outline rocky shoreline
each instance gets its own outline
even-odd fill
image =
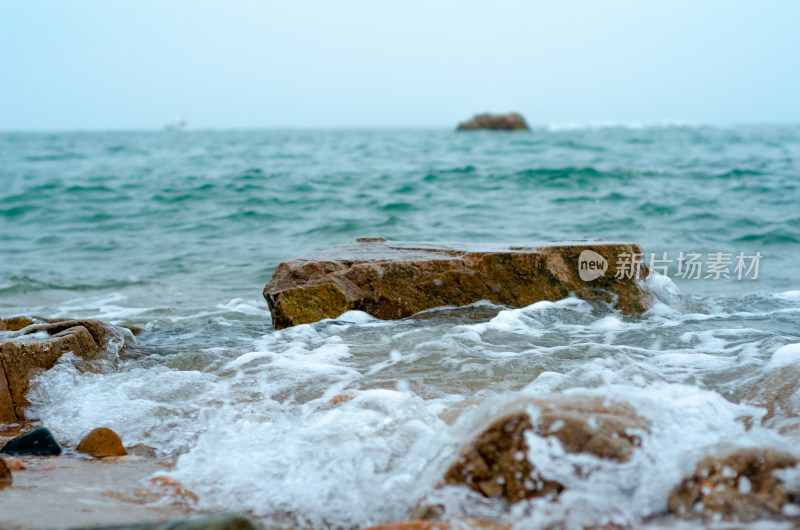
[[[102,525],[106,528],[250,530],[260,525],[246,516],[231,514],[203,514],[192,519],[194,493],[162,474],[172,462],[156,458],[151,447],[127,447],[113,430],[99,425],[74,447],[63,447],[48,429],[25,415],[30,379],[51,368],[67,353],[87,363],[112,362],[123,350],[141,346],[132,330],[91,319],[49,321],[35,317],[18,316],[0,319],[0,422],[5,425],[0,436],[0,494],[8,504],[19,503],[19,509],[0,515],[3,528],[30,527],[31,502],[52,504],[66,510],[57,518],[38,520],[36,526],[80,527]],[[264,291],[276,330],[339,316],[353,309],[384,319],[403,318],[432,307],[466,305],[485,299],[514,308],[573,295],[635,316],[647,310],[656,296],[635,276],[620,275],[619,255],[641,256],[639,246],[625,243],[574,242],[526,247],[475,247],[387,241],[381,238],[369,238],[279,265]],[[587,393],[523,398],[487,415],[445,469],[436,492],[420,502],[407,521],[372,526],[372,530],[476,528],[512,528],[507,514],[517,503],[536,498],[555,504],[570,491],[567,483],[546,473],[531,455],[532,442],[555,444],[566,454],[579,455],[607,466],[625,466],[641,452],[642,440],[658,426],[638,412],[634,404]],[[669,511],[655,515],[641,526],[662,525],[665,521],[692,520],[702,524],[721,521],[748,522],[765,520],[800,523],[800,484],[783,478],[782,472],[800,465],[797,456],[774,447],[728,447],[714,449],[664,499]],[[771,410],[761,421],[775,424],[775,407],[790,407],[782,401],[797,390],[797,380],[778,370],[754,388],[749,398]],[[500,502],[504,508],[493,515],[450,513],[447,504],[437,500],[438,491],[450,488],[468,489],[478,498]],[[602,274],[587,280],[579,263],[587,251],[607,263]],[[97,502],[98,497],[112,503],[115,509],[93,511],[82,500]],[[331,400],[331,407],[341,406],[357,395],[344,393]],[[59,489],[64,482],[74,487],[66,496]],[[639,275],[647,275],[647,268],[638,263]],[[776,427],[785,430],[797,427],[783,423]],[[629,526],[610,524],[602,528],[625,528]],[[166,503],[152,504],[153,499],[167,499]]]

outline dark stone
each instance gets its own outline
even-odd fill
[[[111,526],[92,527],[92,530],[259,530],[259,528],[249,517],[239,514],[218,513],[218,514],[204,515],[162,522]]]
[[[59,456],[62,451],[61,447],[46,427],[41,427],[19,436],[7,442],[0,452],[1,454],[16,455],[53,456]]]

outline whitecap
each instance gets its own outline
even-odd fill
[[[800,343],[786,344],[774,352],[770,360],[765,367],[767,370],[771,370],[797,364],[800,362]]]

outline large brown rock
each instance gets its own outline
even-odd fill
[[[492,130],[528,130],[529,128],[524,119],[519,113],[511,113],[509,114],[480,114],[476,115],[470,120],[459,124],[457,130],[461,131],[485,129]]]
[[[635,449],[641,444],[640,434],[649,431],[649,426],[629,405],[595,397],[571,396],[549,400],[528,399],[516,404],[512,411],[489,424],[473,441],[463,448],[458,458],[445,473],[444,480],[445,484],[462,484],[489,498],[501,497],[511,502],[548,495],[556,496],[565,488],[561,483],[541,477],[534,463],[529,461],[526,434],[531,433],[540,436],[553,436],[561,442],[566,452],[592,454],[598,457],[623,462],[629,461]],[[528,411],[532,408],[538,411],[534,420]]]
[[[101,458],[119,456],[123,456],[128,454],[118,434],[109,428],[104,427],[100,427],[93,430],[82,439],[77,448],[78,452],[88,454],[97,458]]]
[[[720,517],[725,520],[752,521],[762,518],[782,518],[786,515],[783,510],[785,505],[799,502],[798,492],[790,489],[774,472],[778,470],[794,467],[799,461],[793,455],[772,449],[747,448],[737,450],[722,456],[710,456],[699,463],[693,475],[687,478],[671,492],[668,502],[670,511],[679,518],[701,518],[710,520]]]
[[[0,339],[0,422],[10,422],[24,419],[24,408],[29,404],[26,397],[30,380],[39,373],[52,368],[63,354],[70,352],[86,360],[91,360],[112,348],[120,348],[134,340],[128,332],[96,320],[82,319],[84,320],[66,320],[53,323],[33,324]]]
[[[649,272],[640,260],[630,256],[642,256],[640,246],[628,243],[578,242],[547,243],[535,246],[475,245],[422,243],[388,241],[382,238],[362,238],[354,242],[280,264],[263,292],[272,313],[273,326],[277,329],[336,317],[349,310],[360,310],[381,319],[400,319],[429,308],[444,306],[464,306],[483,300],[516,308],[523,307],[542,300],[555,301],[573,294],[586,300],[613,303],[625,313],[640,313],[650,306],[654,295],[639,280]],[[607,271],[595,278],[584,282],[579,269],[579,258],[585,250],[598,262],[607,261]],[[636,263],[638,274],[628,274],[632,268],[622,265],[620,278],[616,278],[618,263]]]

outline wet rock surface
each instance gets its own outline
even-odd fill
[[[539,301],[556,301],[573,294],[588,301],[612,303],[625,313],[641,313],[651,305],[654,295],[637,279],[646,276],[647,270],[635,256],[642,256],[640,246],[627,243],[567,242],[525,246],[442,244],[386,241],[382,238],[363,238],[354,242],[280,264],[263,292],[272,313],[273,326],[277,329],[334,318],[350,310],[359,310],[381,319],[400,319],[434,307],[467,305],[484,300],[514,308],[524,307]],[[584,251],[589,251],[608,267],[599,276],[588,281],[582,280],[578,259]],[[627,275],[625,268],[618,272],[616,266],[627,258],[634,260],[638,274]]]
[[[127,452],[130,454],[150,459],[154,459],[158,457],[158,453],[156,449],[152,447],[148,446],[144,444],[134,444],[126,448]]]
[[[19,317],[4,320],[7,329],[14,332],[0,337],[0,422],[11,422],[24,419],[24,408],[29,405],[26,397],[30,380],[40,372],[51,368],[63,354],[70,352],[84,360],[91,360],[110,350],[118,350],[134,342],[133,336],[126,330],[95,320],[88,319],[41,322],[39,318]]]
[[[403,522],[387,523],[368,527],[362,530],[509,530],[512,526],[505,524],[484,520],[464,519],[459,519],[452,522],[434,521],[415,520]]]
[[[0,331],[4,331],[3,327],[9,331],[18,331],[30,325],[47,323],[45,320],[38,317],[21,316],[14,316],[0,319]]]
[[[25,465],[21,460],[17,458],[7,457],[2,457],[0,460],[3,460],[6,466],[12,471],[21,471],[27,469]]]
[[[776,430],[782,434],[800,434],[800,423],[797,419],[800,415],[800,367],[789,365],[780,367],[767,371],[758,383],[753,386],[746,397],[748,403],[766,408],[767,412],[762,421],[763,426]]]
[[[671,513],[680,518],[701,518],[707,520],[722,519],[748,522],[763,518],[800,517],[800,497],[797,490],[785,484],[776,471],[794,467],[798,464],[798,459],[791,454],[771,449],[748,448],[736,450],[725,455],[708,457],[699,463],[694,473],[672,491],[668,502]]]
[[[11,470],[4,459],[0,458],[0,489],[9,485],[13,482],[13,478]]]
[[[26,470],[14,473],[14,483],[0,492],[0,528],[87,528],[101,526],[159,524],[185,519],[195,513],[190,506],[175,500],[169,491],[151,486],[146,479],[157,473],[164,473],[165,463],[145,459],[127,458],[110,461],[87,458],[20,456],[19,460],[26,466]]]
[[[259,528],[249,517],[239,514],[220,513],[220,514],[203,515],[161,522],[123,525],[115,526],[106,526],[92,527],[96,530],[259,530]]]
[[[564,490],[564,485],[540,475],[536,468],[536,463],[529,461],[527,435],[552,436],[558,439],[566,452],[591,454],[598,457],[626,463],[641,442],[640,434],[648,431],[648,423],[640,418],[630,406],[594,397],[571,396],[552,400],[528,399],[515,406],[515,410],[495,420],[461,451],[459,457],[444,474],[445,484],[462,484],[489,498],[502,498],[510,502],[544,496],[556,496]]]
[[[471,119],[458,125],[457,130],[462,131],[486,129],[484,130],[528,130],[529,128],[523,117],[519,113],[499,114],[490,114],[477,114]]]
[[[0,451],[0,453],[10,455],[59,456],[62,451],[60,444],[56,441],[51,432],[45,427],[41,427],[29,432],[21,435],[7,442]]]
[[[88,454],[97,458],[101,458],[127,455],[128,453],[123,445],[119,435],[109,428],[101,427],[93,430],[81,440],[77,448],[78,452]]]

